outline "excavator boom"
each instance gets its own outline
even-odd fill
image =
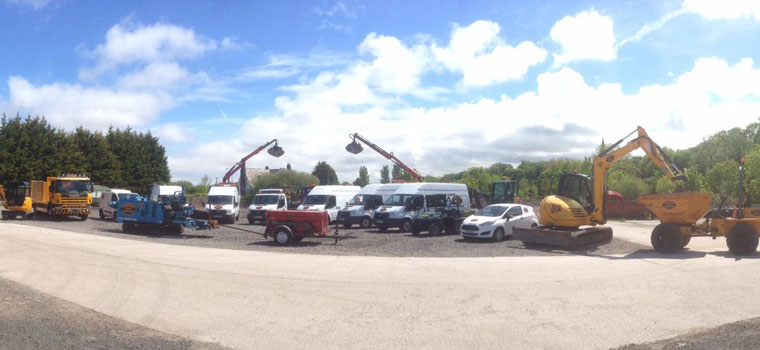
[[[360,145],[355,141],[358,140],[365,144],[386,158],[390,160],[399,166],[412,176],[416,181],[422,181],[423,176],[413,169],[404,163],[399,159],[391,152],[386,151],[377,145],[371,142],[359,134],[355,133],[350,135],[353,140],[353,142],[346,146],[346,150],[350,152],[356,154],[362,151],[361,145]]]

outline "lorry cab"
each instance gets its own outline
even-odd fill
[[[238,188],[236,184],[228,183],[222,183],[211,187],[208,194],[205,208],[208,212],[210,217],[213,219],[232,224],[239,218],[240,206],[240,198]]]
[[[413,183],[411,184],[401,184],[395,192],[385,201],[383,206],[376,210],[374,218],[374,223],[381,231],[385,231],[390,227],[398,227],[403,232],[408,232],[411,230],[414,217],[422,213],[435,209],[427,206],[426,196],[435,195],[445,195],[452,198],[457,195],[461,200],[461,206],[459,209],[459,215],[465,211],[470,209],[470,199],[466,184],[446,183]]]
[[[99,216],[102,221],[108,217],[114,218],[116,214],[116,209],[108,204],[114,202],[118,202],[122,198],[129,195],[137,196],[137,195],[128,190],[122,189],[111,189],[101,193],[101,194],[98,206],[99,210]]]
[[[247,217],[249,224],[253,224],[257,221],[264,222],[266,217],[266,211],[288,210],[288,204],[287,197],[283,189],[261,189],[254,197],[252,203],[248,208]]]
[[[298,206],[297,210],[312,211],[327,211],[331,222],[337,220],[337,216],[339,211],[347,206],[351,200],[362,188],[358,186],[327,185],[314,187],[304,199],[301,205]]]
[[[339,211],[338,216],[338,222],[343,224],[345,228],[349,228],[355,224],[359,224],[360,227],[365,229],[371,227],[375,212],[375,210],[382,206],[384,201],[387,200],[401,184],[369,184],[360,190],[348,204],[344,209]]]

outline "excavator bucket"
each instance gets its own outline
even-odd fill
[[[513,227],[513,239],[521,241],[526,245],[537,244],[555,246],[570,250],[574,250],[586,246],[597,245],[607,243],[612,240],[613,234],[611,227],[601,226],[595,226],[581,229],[569,230],[560,230],[547,227],[527,228],[521,228]]]

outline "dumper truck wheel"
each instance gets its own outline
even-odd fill
[[[682,244],[681,248],[682,248],[686,247],[689,243],[691,239],[691,235],[687,235],[682,237]]]
[[[651,245],[659,252],[668,254],[673,253],[682,248],[683,237],[680,230],[676,225],[668,223],[661,223],[654,228],[651,237]]]
[[[441,224],[433,222],[430,226],[429,225],[428,231],[431,236],[437,236],[441,234],[442,230]]]
[[[495,242],[499,242],[503,241],[504,237],[504,230],[502,227],[498,227],[494,232],[492,237],[492,241]]]
[[[82,221],[86,221],[88,219],[89,215],[87,214],[81,214],[83,215],[79,215],[80,220]]]
[[[756,251],[758,244],[758,235],[752,227],[746,224],[738,224],[730,230],[726,237],[728,247],[731,253],[738,255],[746,255],[751,254]]]
[[[279,245],[283,246],[290,245],[293,239],[292,231],[287,227],[281,226],[276,228],[273,235],[275,242]]]
[[[369,217],[363,217],[360,223],[360,227],[364,229],[366,229],[370,228],[372,223],[372,219]]]

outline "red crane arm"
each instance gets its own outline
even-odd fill
[[[398,165],[411,175],[414,179],[421,182],[424,177],[415,170],[408,166],[399,159],[392,153],[386,151],[377,145],[371,142],[362,136],[357,133],[351,135],[355,140],[359,140],[386,158],[392,161]]]
[[[234,174],[243,167],[245,166],[245,162],[252,157],[259,153],[272,143],[276,143],[278,141],[275,139],[259,147],[255,150],[243,158],[242,158],[240,162],[236,163],[224,176],[222,182],[227,183]]]

